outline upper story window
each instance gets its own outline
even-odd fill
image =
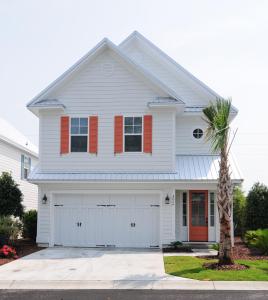
[[[203,136],[203,130],[199,128],[198,128],[194,130],[193,133],[193,137],[197,139],[201,139]]]
[[[27,179],[31,169],[31,159],[30,157],[23,154],[21,156],[21,179]]]
[[[141,152],[142,150],[142,117],[125,117],[124,120],[124,146],[125,152]]]
[[[71,152],[87,152],[88,140],[88,118],[71,118]]]

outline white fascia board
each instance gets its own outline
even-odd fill
[[[130,66],[138,73],[143,76],[143,77],[157,88],[161,90],[170,96],[180,101],[180,97],[172,90],[159,80],[152,74],[148,72],[138,65],[121,51],[118,47],[106,38],[99,43],[90,51],[54,81],[51,84],[35,97],[27,104],[27,108],[29,108],[37,101],[47,96],[50,92],[61,84],[75,72],[79,70],[84,64],[98,55],[102,50],[106,48],[111,49],[115,53],[125,62]]]
[[[5,136],[0,135],[0,140],[1,140],[10,145],[31,155],[38,159],[38,153],[35,152],[31,150],[26,147],[24,147],[21,145],[4,137]]]
[[[40,110],[44,111],[45,110],[50,110],[48,111],[54,110],[65,111],[65,109],[62,105],[62,107],[50,106],[39,106],[33,105],[35,106],[29,106],[28,109],[29,110],[35,115],[38,117],[39,117],[39,112]]]

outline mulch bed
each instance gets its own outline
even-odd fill
[[[234,258],[235,260],[239,259],[252,260],[268,260],[268,256],[266,255],[261,255],[260,251],[257,249],[248,248],[245,244],[240,237],[235,237],[235,245],[233,249]]]
[[[34,241],[26,239],[21,239],[14,241],[10,246],[16,249],[17,254],[19,258],[25,256],[43,249],[43,248],[37,246],[37,245]],[[10,262],[14,260],[15,259],[9,258],[0,258],[0,266]]]
[[[204,263],[203,266],[204,268],[214,270],[220,270],[224,271],[233,270],[239,271],[237,270],[245,270],[249,267],[241,264],[227,265],[218,265],[218,263],[213,262],[215,263],[213,263]]]

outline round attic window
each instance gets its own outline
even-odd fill
[[[193,133],[193,137],[197,139],[199,139],[203,137],[203,130],[199,128],[198,128],[194,130]]]

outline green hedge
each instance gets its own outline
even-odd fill
[[[23,214],[22,223],[23,221],[23,237],[25,238],[29,238],[35,241],[36,240],[37,228],[37,211],[35,210],[29,210]]]

